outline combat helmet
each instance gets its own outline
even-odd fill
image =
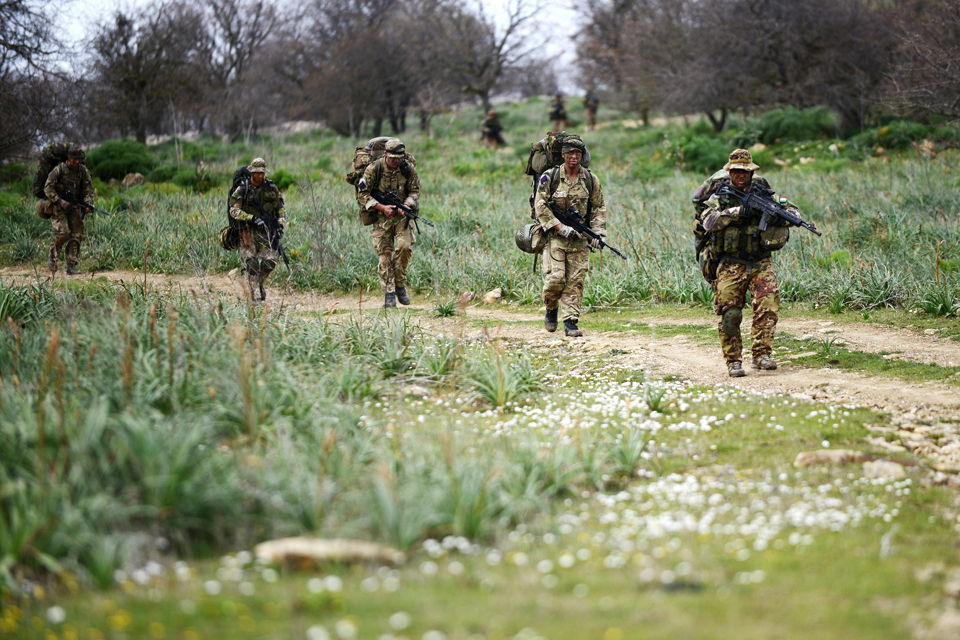
[[[515,242],[518,248],[525,253],[536,254],[541,253],[545,246],[547,238],[538,222],[526,224],[515,233]]]

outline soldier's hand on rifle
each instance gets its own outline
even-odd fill
[[[733,219],[738,219],[741,211],[741,206],[738,206],[733,207],[729,208],[723,211],[722,214],[729,217]]]
[[[264,230],[266,225],[263,219],[259,217],[255,217],[254,219],[253,217],[253,222],[260,230]]]
[[[578,239],[582,238],[582,235],[571,227],[566,225],[562,225],[559,227],[558,234],[562,237],[568,239]]]
[[[596,250],[600,250],[602,246],[602,241],[603,243],[605,237],[601,236],[597,238],[592,237],[588,239],[588,243],[590,248]]]
[[[284,227],[280,224],[277,229],[277,237],[278,239],[282,239],[284,234]]]

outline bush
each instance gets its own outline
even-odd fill
[[[757,126],[758,133],[757,137],[758,141],[770,145],[782,140],[788,140],[799,142],[821,138],[832,138],[838,135],[837,119],[833,113],[825,106],[801,110],[791,107],[765,113],[758,119]]]
[[[114,179],[121,180],[129,173],[140,173],[146,175],[150,175],[156,163],[146,146],[131,139],[117,139],[106,141],[88,153],[86,164],[92,173],[103,180]]]
[[[294,176],[284,169],[278,169],[273,171],[270,177],[275,183],[279,190],[284,191],[297,182]]]
[[[862,148],[868,148],[881,147],[892,150],[904,150],[912,147],[914,142],[920,142],[926,138],[931,131],[930,127],[911,121],[902,120],[892,122],[887,125],[860,133],[852,138],[851,142]]]
[[[731,150],[728,143],[717,137],[698,135],[687,141],[681,142],[678,149],[679,159],[681,166],[684,170],[691,171],[703,174],[713,172],[722,167],[727,161]]]

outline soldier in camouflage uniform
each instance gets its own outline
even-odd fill
[[[372,195],[373,191],[393,191],[406,207],[415,210],[419,209],[420,189],[419,177],[413,164],[405,161],[406,151],[402,141],[393,137],[385,143],[385,155],[368,165],[358,186],[357,199],[362,209],[378,212],[377,220],[372,226],[371,235],[378,258],[378,275],[384,294],[384,308],[394,308],[398,301],[404,305],[410,305],[410,298],[406,291],[407,271],[415,240],[413,232],[414,226],[396,207],[379,203]]]
[[[256,301],[255,292],[259,290],[261,300],[265,300],[264,281],[276,267],[279,256],[279,240],[283,237],[285,222],[285,204],[281,193],[272,180],[266,179],[267,167],[264,158],[255,158],[248,167],[251,180],[238,186],[230,196],[229,216],[242,223],[240,230],[240,253],[252,299]]]
[[[745,375],[742,365],[742,340],[740,326],[747,291],[751,293],[753,316],[751,338],[753,368],[761,370],[775,370],[778,365],[772,357],[773,340],[780,307],[780,291],[778,281],[772,267],[772,251],[782,247],[789,236],[787,226],[773,225],[763,232],[758,230],[759,216],[755,211],[742,212],[741,202],[731,195],[717,195],[717,190],[726,183],[748,192],[755,187],[769,188],[768,181],[753,173],[760,167],[755,164],[749,151],[738,149],[731,153],[724,168],[702,184],[693,197],[697,211],[694,230],[705,242],[705,257],[701,264],[704,275],[713,285],[715,313],[721,318],[717,330],[730,377],[741,377]],[[791,203],[783,203],[795,213],[799,213]]]
[[[586,150],[579,138],[566,138],[562,147],[563,165],[547,171],[540,177],[535,202],[536,216],[548,240],[543,253],[543,268],[545,277],[543,296],[546,309],[545,328],[548,332],[555,332],[558,326],[558,306],[566,336],[577,337],[584,335],[577,325],[582,309],[584,283],[589,267],[589,250],[601,248],[597,240],[583,238],[580,233],[560,222],[549,208],[552,202],[564,209],[572,207],[585,215],[585,225],[605,239],[606,209],[599,181],[594,174],[579,165]]]
[[[571,125],[569,120],[561,92],[557,92],[554,97],[549,109],[549,115],[552,125],[552,131],[558,131],[562,130]]]
[[[94,193],[90,171],[80,162],[85,157],[81,147],[73,146],[68,150],[68,160],[59,164],[48,174],[44,189],[45,198],[38,201],[36,205],[37,213],[40,217],[51,219],[54,236],[48,259],[48,265],[51,271],[56,271],[61,250],[65,253],[67,267],[65,272],[71,275],[79,273],[78,265],[84,230],[84,215],[93,209],[69,204],[60,199],[68,190],[74,199],[92,205]]]
[[[582,101],[587,118],[586,127],[587,131],[594,131],[596,127],[597,117],[597,113],[599,105],[599,101],[592,91],[588,91]]]
[[[503,127],[498,118],[496,110],[491,109],[481,123],[481,138],[490,148],[497,149],[499,145],[506,145],[505,141],[502,136]]]

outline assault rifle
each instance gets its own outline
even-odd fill
[[[599,241],[601,249],[605,247],[610,249],[613,253],[625,260],[628,258],[615,248],[606,243],[601,236],[589,228],[585,221],[583,214],[573,207],[565,210],[555,203],[550,203],[550,207],[553,214],[561,223],[572,228],[583,236],[591,238]]]
[[[271,216],[267,216],[260,201],[255,192],[253,192],[250,199],[260,214],[259,218],[254,218],[263,222],[263,226],[268,240],[272,249],[280,253],[286,267],[290,272],[289,260],[285,249],[281,243],[281,239],[283,234],[283,229],[279,223],[278,218]],[[250,184],[248,180],[244,180],[243,185],[244,191],[242,200],[246,201]]]
[[[420,232],[418,222],[422,221],[430,227],[436,227],[433,223],[417,214],[415,210],[403,204],[395,192],[389,189],[385,191],[371,190],[371,196],[379,203],[388,206],[395,206],[408,220],[407,225],[409,224],[409,220],[413,220],[417,229],[418,233]]]
[[[66,190],[61,194],[59,194],[60,199],[70,205],[80,207],[83,212],[81,217],[84,218],[87,212],[92,211],[105,215],[110,215],[110,213],[104,210],[98,208],[86,202],[82,201],[75,197],[71,190]]]
[[[774,200],[772,190],[755,185],[749,193],[743,191],[730,184],[725,184],[717,191],[717,195],[729,195],[741,201],[744,213],[753,210],[761,215],[759,226],[759,231],[765,231],[772,222],[781,220],[792,226],[802,227],[819,236],[823,235],[817,229],[814,223],[806,221],[790,211]]]

